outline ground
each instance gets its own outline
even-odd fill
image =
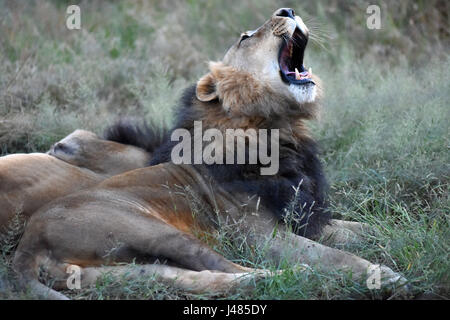
[[[313,134],[321,144],[323,161],[330,184],[330,206],[336,218],[367,222],[374,230],[359,245],[344,248],[371,261],[385,264],[404,275],[414,288],[411,298],[449,298],[450,242],[449,213],[449,123],[450,79],[449,38],[448,3],[444,1],[415,1],[412,5],[380,3],[383,20],[381,30],[370,30],[365,27],[367,2],[318,1],[298,7],[298,1],[188,1],[183,4],[172,1],[87,1],[81,2],[82,30],[72,32],[65,27],[66,1],[41,1],[34,3],[0,0],[0,153],[44,151],[54,142],[77,128],[89,129],[98,133],[121,115],[155,120],[159,124],[171,124],[172,111],[181,92],[206,71],[206,61],[221,58],[226,49],[243,31],[257,27],[278,7],[291,6],[302,16],[313,33],[306,55],[306,64],[324,80],[325,96],[320,120],[309,124]],[[254,267],[287,268],[288,272],[258,283],[254,290],[234,292],[227,299],[366,299],[397,298],[386,293],[368,290],[365,284],[352,282],[349,275],[323,273],[319,269],[300,273],[288,265],[269,266],[265,263],[263,248],[247,248],[231,228],[223,227],[213,248],[236,262]],[[119,298],[168,299],[212,298],[208,296],[194,296],[148,279],[129,281],[106,276],[94,289],[66,293],[75,299],[114,299]],[[11,255],[21,226],[18,220],[2,240],[0,260],[0,298],[27,298],[27,293],[17,291],[10,269]]]

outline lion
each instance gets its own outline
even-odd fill
[[[225,164],[195,162],[194,148],[182,154],[193,162],[177,164],[171,161],[178,142],[168,139],[155,150],[149,166],[114,176],[89,189],[70,194],[43,207],[31,217],[14,257],[14,267],[24,283],[39,296],[54,299],[68,298],[56,290],[66,288],[67,270],[75,266],[81,268],[81,287],[94,284],[103,272],[138,277],[151,273],[163,280],[170,280],[181,287],[199,291],[229,288],[235,283],[242,284],[242,279],[253,279],[254,275],[267,276],[266,270],[253,270],[233,263],[211,249],[206,241],[225,221],[239,221],[239,234],[245,235],[248,246],[263,247],[267,250],[266,258],[277,266],[284,259],[295,265],[317,266],[325,270],[350,271],[355,280],[364,281],[369,270],[379,267],[383,285],[406,284],[404,277],[385,266],[378,266],[352,254],[315,242],[321,237],[327,237],[344,228],[356,230],[355,225],[332,221],[326,207],[326,182],[318,155],[317,147],[305,124],[305,120],[314,119],[320,102],[321,86],[319,78],[304,67],[303,58],[309,35],[308,28],[292,9],[280,8],[257,30],[243,33],[227,52],[221,61],[210,63],[208,72],[183,94],[171,138],[179,128],[195,136],[195,122],[201,121],[204,129],[216,129],[225,135],[228,129],[267,129],[271,140],[277,131],[279,138],[271,147],[272,153],[278,148],[279,170],[273,175],[262,175],[263,162]],[[54,279],[52,288],[39,281],[40,270],[44,270]],[[138,262],[138,268],[130,273],[121,263]],[[223,142],[210,139],[210,143],[217,148],[224,147]],[[245,149],[245,159],[253,151],[250,142]]]
[[[60,141],[54,144],[47,153],[15,154],[0,157],[0,233],[8,224],[15,215],[19,214],[26,220],[42,206],[57,198],[94,185],[111,176],[134,169],[146,166],[150,159],[150,154],[143,149],[130,145],[123,144],[101,138],[92,132],[84,130],[77,130]],[[123,130],[127,130],[127,123],[122,121],[121,126]],[[112,136],[111,131],[106,134]]]

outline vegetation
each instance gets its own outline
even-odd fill
[[[449,298],[450,207],[449,200],[449,124],[450,78],[448,1],[439,0],[398,2],[374,1],[381,6],[382,26],[380,30],[367,30],[366,23],[368,1],[323,1],[306,2],[273,0],[229,1],[81,1],[82,30],[68,30],[65,26],[65,9],[72,1],[0,1],[0,154],[46,151],[51,144],[77,128],[90,129],[100,134],[107,125],[122,116],[144,118],[162,124],[171,124],[173,108],[182,91],[206,71],[206,61],[219,59],[241,32],[258,26],[278,7],[294,7],[313,32],[305,62],[324,80],[325,94],[321,119],[310,124],[314,136],[321,142],[324,162],[330,184],[330,204],[335,217],[368,223],[374,231],[360,243],[346,249],[372,261],[385,264],[404,275],[413,286],[413,298]],[[361,299],[399,298],[367,289],[364,283],[354,283],[348,275],[326,273],[319,270],[298,270],[286,264],[287,272],[257,283],[254,290],[231,293],[227,298],[284,299]],[[113,299],[120,298],[165,299],[208,298],[174,290],[170,285],[157,283],[150,278],[132,282],[106,276],[92,289],[67,293],[76,299]],[[236,262],[252,266],[274,268],[265,263],[264,248],[248,248],[234,231],[224,225],[213,248]],[[20,222],[16,222],[2,243],[0,258],[0,298],[27,298],[25,293],[17,292],[10,269],[11,253],[15,243],[14,231],[20,234]]]

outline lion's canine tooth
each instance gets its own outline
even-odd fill
[[[295,76],[296,80],[300,80],[301,78],[300,74],[297,68],[295,68]]]
[[[310,77],[312,74],[312,68],[310,67],[308,71]]]

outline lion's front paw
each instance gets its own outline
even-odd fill
[[[407,279],[400,274],[394,271],[386,266],[382,265],[378,268],[380,268],[381,288],[388,290],[403,296],[407,295],[411,292],[411,288],[408,284]]]

